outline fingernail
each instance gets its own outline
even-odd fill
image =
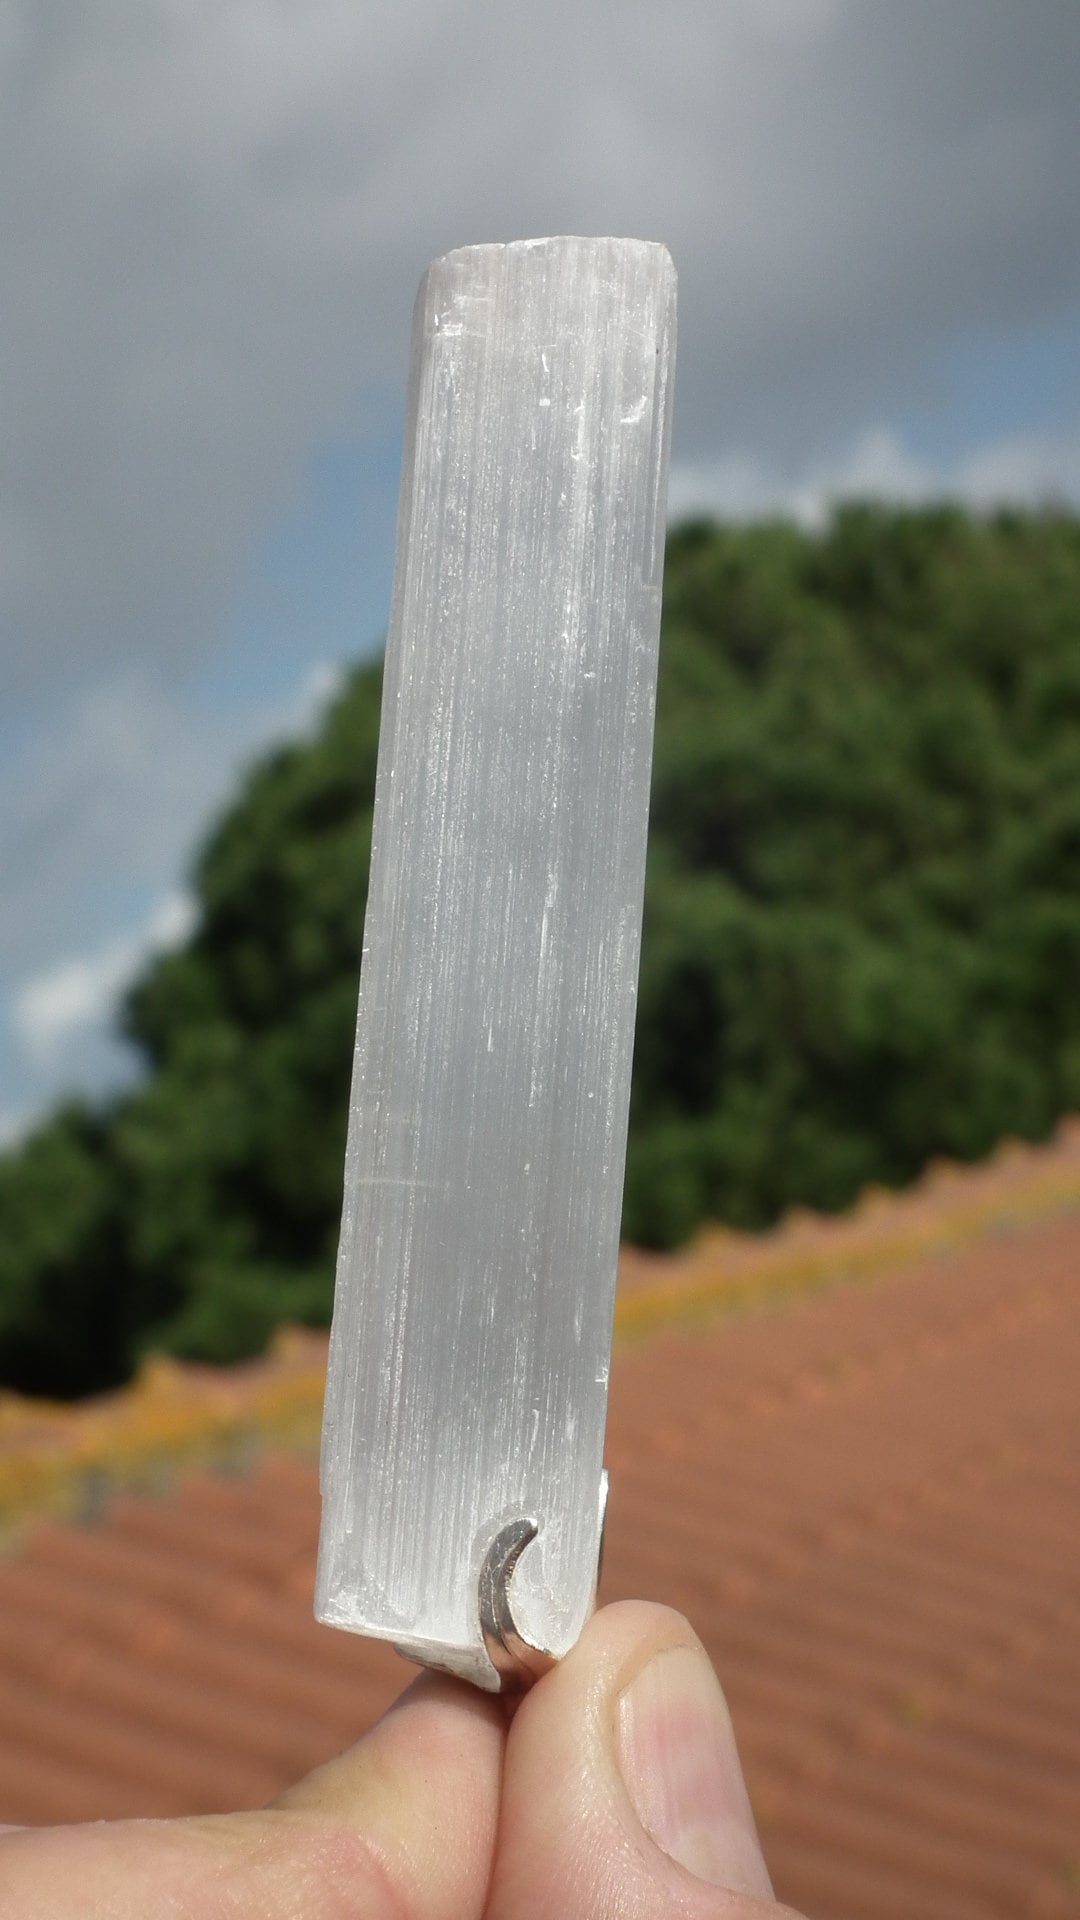
[[[617,1718],[617,1749],[623,1780],[639,1821],[656,1844],[677,1863],[701,1879],[737,1892],[770,1894],[772,1890],[755,1829],[726,1703],[710,1662],[702,1650],[680,1644],[655,1654],[620,1694]]]

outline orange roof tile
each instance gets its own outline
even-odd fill
[[[926,1226],[945,1188],[955,1215],[957,1182],[943,1175],[907,1207],[905,1232],[923,1251],[867,1286],[836,1286],[761,1312],[656,1332],[620,1352],[613,1376],[609,1458],[613,1478],[604,1595],[644,1593],[686,1609],[709,1643],[728,1692],[779,1893],[820,1920],[993,1920],[997,1916],[1080,1914],[1080,1218],[1066,1210],[1040,1222],[1020,1207],[1009,1233],[934,1241]],[[46,1520],[0,1562],[0,1816],[13,1822],[206,1810],[255,1803],[357,1735],[401,1686],[407,1670],[388,1649],[316,1626],[310,1615],[319,1501],[313,1464],[271,1451],[246,1474],[186,1473],[156,1494],[121,1492],[88,1524]],[[1032,1159],[1000,1161],[1001,1193],[980,1173],[981,1219],[994,1219]],[[679,1274],[650,1260],[627,1263],[630,1286],[680,1296]]]

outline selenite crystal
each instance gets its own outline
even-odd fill
[[[322,1458],[323,1510],[316,1611],[322,1621],[391,1640],[412,1657],[496,1687],[477,1616],[480,1564],[507,1522],[531,1516],[539,1530],[511,1576],[514,1617],[527,1640],[560,1656],[573,1644],[591,1608],[596,1577],[603,1447],[637,981],[662,572],[675,290],[674,268],[664,247],[625,239],[557,238],[455,250],[428,270],[416,306],[394,599],[387,651],[372,852]]]

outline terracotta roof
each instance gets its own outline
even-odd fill
[[[845,1288],[699,1336],[660,1336],[617,1368],[609,1452],[614,1490],[608,1568],[611,1592],[645,1591],[683,1607],[703,1630],[729,1693],[770,1862],[783,1896],[824,1920],[1080,1913],[1080,1222],[1074,1219],[1031,1229],[862,1289]]]
[[[778,1891],[818,1920],[991,1920],[991,1916],[1080,1915],[1080,1214],[1066,1210],[1040,1222],[1017,1199],[1017,1157],[1003,1157],[974,1200],[944,1173],[878,1233],[893,1249],[874,1285],[837,1285],[762,1311],[656,1331],[621,1350],[614,1371],[609,1457],[613,1483],[604,1597],[641,1592],[685,1608],[708,1642],[728,1690]],[[318,1511],[314,1465],[270,1450],[244,1473],[187,1472],[154,1493],[120,1492],[86,1525],[52,1518],[29,1529],[0,1565],[0,1818],[29,1822],[253,1805],[355,1736],[401,1685],[407,1670],[389,1650],[315,1626],[310,1608]],[[700,1249],[678,1269],[628,1261],[628,1291],[699,1309]],[[828,1230],[806,1222],[767,1242],[773,1266],[802,1233],[799,1273]],[[947,1209],[981,1211],[979,1234],[940,1231]]]
[[[684,1252],[667,1257],[622,1250],[615,1336],[633,1338],[656,1328],[806,1294],[840,1280],[871,1279],[934,1254],[979,1243],[989,1236],[1080,1208],[1080,1117],[1064,1122],[1049,1145],[1007,1142],[981,1167],[935,1163],[915,1187],[899,1194],[871,1188],[844,1219],[794,1212],[773,1232],[754,1235],[707,1227]],[[73,1406],[26,1400],[0,1388],[0,1544],[28,1520],[47,1514],[79,1518],[118,1486],[146,1487],[186,1465],[236,1467],[267,1443],[302,1449],[317,1446],[325,1369],[325,1337],[288,1327],[281,1329],[264,1358],[232,1369],[185,1366],[159,1356],[150,1359],[129,1389]]]

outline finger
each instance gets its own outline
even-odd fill
[[[708,1658],[688,1623],[669,1609],[625,1602],[597,1613],[571,1654],[526,1695],[510,1730],[503,1784],[503,1799],[488,1920],[612,1920],[631,1913],[638,1920],[729,1920],[777,1912],[743,1780],[726,1704]]]
[[[481,1912],[490,1876],[498,1814],[506,1725],[502,1701],[458,1680],[426,1674],[412,1684],[369,1737],[335,1761],[313,1772],[275,1804],[282,1816],[360,1827],[365,1841],[393,1871],[393,1884],[409,1896],[400,1905],[400,1920],[458,1920]],[[399,1906],[389,1909],[399,1919]]]
[[[479,1920],[490,1880],[505,1730],[500,1703],[456,1681],[427,1676],[417,1682],[367,1737],[260,1812],[170,1821],[138,1821],[16,1832],[0,1838],[0,1912],[6,1920],[217,1920],[353,1920]]]

